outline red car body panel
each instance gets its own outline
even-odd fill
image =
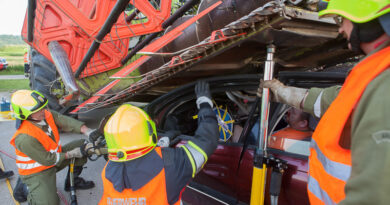
[[[237,199],[242,202],[249,203],[250,199],[253,166],[254,148],[248,148],[245,152],[241,161],[239,160],[243,147],[242,145],[231,143],[226,144],[220,144],[212,156],[211,156],[201,172],[195,177],[194,182],[201,184],[221,193]],[[281,154],[272,154],[276,157],[288,162],[288,170],[284,173],[282,183],[281,193],[279,197],[279,204],[303,204],[301,205],[309,204],[307,193],[307,183],[308,161],[304,157],[300,158]],[[210,197],[197,195],[203,195],[199,193],[187,188],[183,195],[183,200],[192,202],[190,204],[201,204],[206,200],[208,204],[210,201],[214,201]],[[216,204],[221,204],[215,200],[214,200]],[[266,204],[268,200],[266,197]]]

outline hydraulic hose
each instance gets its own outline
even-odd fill
[[[191,0],[189,1],[188,1],[182,6],[171,16],[165,21],[163,23],[161,28],[165,29],[172,24],[172,23],[183,15],[190,9],[200,1],[198,0]],[[126,55],[126,57],[121,60],[121,64],[123,65],[127,63],[136,53],[142,49],[160,34],[160,32],[156,32],[147,36],[144,40],[131,50],[131,52]]]
[[[75,205],[79,204],[77,202],[77,198],[75,190],[74,177],[74,170],[75,158],[72,158],[70,162],[70,187],[71,201],[71,205]]]
[[[37,0],[28,0],[28,10],[27,19],[28,23],[27,24],[27,40],[28,42],[32,42],[33,40],[34,21],[35,17],[36,1]]]
[[[75,74],[75,77],[78,78],[79,76],[84,70],[86,66],[96,51],[100,46],[101,42],[106,35],[110,32],[113,25],[117,20],[120,14],[124,11],[130,0],[119,0],[117,2],[107,18],[105,22],[96,37],[96,39],[92,44],[84,57]]]

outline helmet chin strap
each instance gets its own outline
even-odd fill
[[[352,50],[361,54],[363,54],[363,52],[361,49],[360,44],[362,43],[366,43],[371,42],[377,39],[382,35],[385,33],[380,22],[379,23],[378,19],[375,19],[365,23],[353,23],[353,27],[349,41],[351,45]]]
[[[357,27],[355,23],[353,23],[353,28],[350,37],[348,41],[349,42],[351,46],[351,50],[359,54],[364,54],[364,53],[361,48],[360,45],[361,42],[359,36],[359,30],[358,25]]]

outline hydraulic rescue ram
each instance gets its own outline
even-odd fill
[[[256,149],[254,160],[253,171],[252,184],[250,204],[253,205],[260,205],[264,204],[266,177],[267,166],[265,162],[265,159],[267,156],[266,150],[267,146],[266,142],[268,134],[269,109],[270,105],[270,93],[268,88],[262,88],[262,99],[261,108],[260,125],[258,141],[258,146]],[[263,81],[272,80],[273,76],[274,68],[274,62],[273,58],[275,51],[275,46],[271,44],[267,46],[267,58],[265,64],[264,74]]]

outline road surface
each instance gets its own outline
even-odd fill
[[[99,201],[103,191],[101,178],[100,174],[105,164],[105,160],[101,157],[96,161],[88,161],[81,176],[87,180],[93,180],[95,183],[95,188],[87,190],[77,190],[77,199],[80,204],[97,204]],[[14,160],[2,153],[4,152],[13,157],[15,156],[14,148],[9,143],[15,131],[15,121],[7,121],[3,122],[0,122],[0,139],[2,143],[0,143],[0,155],[6,170],[13,170],[15,174],[14,176],[10,178],[11,186],[14,187],[17,180],[17,168]],[[79,119],[85,122],[89,126],[93,128],[97,128],[100,119],[107,113],[112,111],[112,109],[106,109],[104,110],[98,110],[85,114],[80,115]],[[13,200],[7,188],[6,182],[3,178],[0,182],[0,194],[1,198],[0,205],[9,205],[14,204]],[[65,197],[69,202],[70,200],[69,193],[64,191],[64,182],[67,172],[67,167],[57,173],[57,188]],[[60,133],[62,143],[65,144],[72,140],[82,138],[86,139],[86,137],[80,134]],[[10,94],[2,92],[1,94],[6,97]],[[27,203],[22,203],[22,205],[27,205]]]
[[[23,75],[0,75],[0,80],[11,80],[22,79],[26,79],[28,78]]]

